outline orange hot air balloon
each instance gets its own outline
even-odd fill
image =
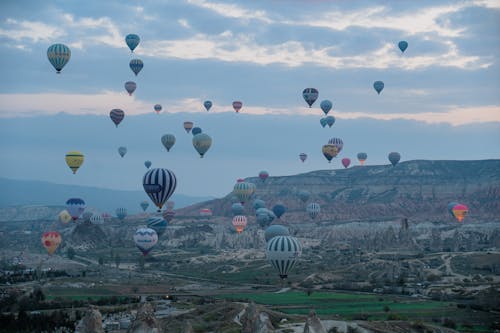
[[[468,212],[468,208],[466,205],[460,204],[456,204],[452,209],[453,214],[456,219],[460,222],[464,221],[463,220],[466,216]]]
[[[58,233],[60,232],[52,231],[51,232],[47,232],[43,233],[41,240],[42,244],[47,251],[49,255],[52,255],[56,250],[62,241],[61,235]]]
[[[238,215],[233,217],[232,223],[236,230],[239,235],[245,228],[247,224],[247,220],[246,216],[240,215]]]

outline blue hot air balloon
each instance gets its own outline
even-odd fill
[[[208,100],[203,103],[206,110],[207,111],[209,111],[212,106],[213,105],[211,101]]]
[[[263,200],[259,199],[255,199],[253,202],[253,207],[256,211],[257,210],[260,208],[264,208],[265,206],[265,202]]]
[[[74,221],[76,221],[83,213],[86,207],[86,204],[84,200],[79,198],[71,198],[66,201],[66,209],[71,216]]]
[[[447,205],[447,209],[450,214],[454,219],[455,217],[455,216],[453,212],[453,207],[459,204],[460,203],[455,202],[451,202]]]
[[[232,204],[231,208],[233,215],[233,216],[242,215],[243,215],[244,210],[244,206],[241,203],[237,202]]]
[[[149,206],[149,203],[146,201],[144,201],[140,203],[140,205],[144,212],[145,211],[146,211]]]
[[[198,134],[202,133],[202,129],[199,127],[193,127],[191,131],[191,132],[193,136]]]
[[[275,224],[270,226],[265,230],[265,238],[266,242],[277,236],[289,236],[290,234],[289,229],[283,225]]]
[[[324,118],[322,118],[320,119],[320,123],[323,128],[327,125],[327,120],[325,116]]]
[[[327,115],[330,110],[332,109],[333,105],[331,101],[329,100],[323,100],[320,104],[320,106],[325,115]]]
[[[118,148],[119,155],[123,158],[124,156],[127,152],[127,148],[123,146],[122,146]]]
[[[125,39],[127,45],[130,49],[133,52],[140,42],[140,38],[138,35],[134,34],[128,34]]]
[[[286,208],[283,204],[276,204],[272,209],[273,213],[275,214],[278,219],[285,213],[287,209]]]
[[[408,42],[404,41],[400,41],[398,44],[398,46],[402,53],[404,53],[408,46]]]
[[[331,127],[335,122],[335,117],[330,115],[331,116],[327,116],[325,119],[327,124],[331,129]]]
[[[397,152],[391,152],[390,154],[389,152],[388,158],[392,165],[395,166],[399,161],[401,157],[399,153]]]
[[[140,71],[141,71],[144,66],[142,60],[138,59],[132,59],[129,64],[129,66],[136,76],[137,76]]]
[[[146,172],[143,178],[143,186],[145,191],[156,206],[157,206],[160,211],[164,204],[171,196],[174,192],[176,188],[177,182],[175,174],[171,170],[160,168],[155,168]]]
[[[373,85],[374,89],[376,90],[379,95],[380,93],[384,88],[384,83],[381,81],[375,81]]]
[[[306,102],[309,106],[311,109],[312,104],[317,100],[319,93],[317,89],[313,88],[307,88],[303,90],[303,97]]]
[[[47,56],[49,61],[53,66],[56,70],[58,74],[59,74],[63,67],[67,64],[70,59],[71,55],[71,51],[66,45],[62,44],[53,44],[48,48],[47,52]]]
[[[144,164],[148,170],[151,166],[152,164],[152,162],[148,160],[144,162]]]

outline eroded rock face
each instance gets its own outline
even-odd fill
[[[159,326],[158,322],[154,314],[154,309],[150,303],[144,303],[139,307],[136,318],[130,327],[127,331],[127,333],[157,333],[161,332]]]
[[[243,328],[242,329],[242,333],[274,333],[275,331],[268,314],[262,311],[252,302],[248,307],[242,321]]]
[[[186,321],[183,331],[183,333],[194,333],[194,331],[191,324],[189,320],[187,321]]]
[[[104,330],[102,326],[102,317],[100,312],[96,308],[90,307],[86,312],[84,316],[78,324],[76,328],[75,332],[80,333],[104,333]]]
[[[313,309],[311,309],[308,317],[306,321],[304,329],[304,333],[327,333],[325,328]]]

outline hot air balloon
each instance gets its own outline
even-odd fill
[[[90,223],[90,220],[93,214],[92,212],[84,212],[82,215],[82,219],[84,223]]]
[[[163,211],[162,215],[166,222],[169,223],[172,221],[175,216],[175,212],[172,210],[171,210],[168,209]]]
[[[307,88],[305,89],[304,89],[302,94],[304,99],[311,109],[312,104],[317,100],[319,93],[317,89],[313,88]]]
[[[312,219],[314,219],[318,216],[321,211],[320,205],[317,203],[311,203],[307,205],[306,210],[306,211]]]
[[[328,144],[333,145],[337,148],[338,153],[340,153],[342,151],[343,147],[343,143],[342,139],[338,138],[331,138],[328,142]]]
[[[307,160],[308,155],[304,153],[300,153],[299,155],[299,159],[303,162],[305,162],[306,158]]]
[[[208,111],[209,111],[212,106],[213,105],[211,101],[207,100],[206,102],[205,100],[203,104],[207,112]]]
[[[56,70],[59,75],[64,66],[69,62],[71,55],[71,51],[66,45],[62,44],[52,44],[47,50],[47,56],[49,61],[53,66]]]
[[[194,127],[191,132],[194,137],[196,135],[202,133],[202,129],[199,127]]]
[[[306,202],[309,200],[310,196],[310,192],[306,190],[301,190],[298,192],[298,196],[301,201],[305,203]]]
[[[331,161],[338,153],[337,147],[331,144],[327,144],[323,146],[322,150],[323,154],[328,161],[330,164],[331,162]]]
[[[240,178],[238,178],[237,181],[237,183],[240,183],[246,181],[244,179]]]
[[[117,208],[116,211],[116,215],[120,221],[123,221],[128,214],[126,208]]]
[[[124,111],[120,109],[112,109],[110,112],[110,117],[114,124],[115,124],[117,128],[120,122],[124,119],[125,115]]]
[[[289,229],[286,227],[282,225],[276,224],[270,226],[265,230],[265,234],[264,234],[266,242],[277,236],[289,236],[290,234]]]
[[[161,111],[162,109],[162,106],[159,104],[155,104],[157,105],[154,105],[154,111],[157,112],[158,115]]]
[[[127,81],[124,85],[126,91],[128,92],[129,96],[132,96],[133,92],[135,91],[137,86],[135,82],[131,81]]]
[[[266,208],[259,208],[256,213],[256,220],[258,224],[262,227],[266,227],[269,226],[276,217],[274,213]]]
[[[389,152],[388,158],[392,165],[394,166],[399,162],[401,157],[399,153],[397,152],[391,152],[390,154]]]
[[[358,161],[359,161],[361,165],[365,165],[364,164],[367,158],[367,154],[362,152],[357,154]]]
[[[77,151],[69,151],[65,156],[65,160],[68,166],[73,172],[75,175],[77,171],[84,161],[84,156],[81,152]]]
[[[129,65],[130,68],[134,73],[136,77],[138,74],[142,69],[144,65],[142,61],[143,60],[137,59],[131,59]]]
[[[152,162],[148,160],[144,162],[144,164],[148,170],[151,166],[152,164]]]
[[[74,221],[76,221],[83,213],[86,207],[85,201],[79,198],[71,198],[66,201],[66,209],[71,216]]]
[[[456,217],[455,216],[453,212],[453,207],[459,204],[458,202],[451,202],[447,205],[447,209],[449,213],[452,217]]]
[[[332,108],[333,106],[332,102],[329,100],[323,100],[320,104],[320,108],[321,108],[325,115],[327,115]]]
[[[43,246],[47,251],[49,255],[52,255],[56,250],[62,241],[61,235],[56,231],[51,231],[47,232],[44,232],[41,238],[41,241]]]
[[[68,224],[67,223],[72,220],[72,218],[68,211],[66,210],[62,210],[58,215],[58,220],[64,224]]]
[[[234,101],[232,104],[233,108],[237,114],[238,112],[239,114],[240,109],[241,110],[243,103],[240,101]]]
[[[175,202],[173,201],[168,200],[166,204],[167,210],[173,210],[174,206],[175,206]]]
[[[273,206],[272,210],[275,215],[278,219],[286,212],[287,208],[282,204],[277,204]]]
[[[239,203],[233,203],[231,207],[231,208],[233,215],[234,216],[238,215],[242,215],[244,211],[244,208],[242,204],[238,202]]]
[[[127,45],[130,49],[132,53],[133,52],[140,42],[140,38],[138,35],[134,34],[128,34],[125,39]]]
[[[244,182],[239,182],[235,184],[233,189],[233,193],[238,199],[241,203],[243,205],[251,197],[255,190],[255,188],[252,183]]]
[[[254,210],[258,210],[258,209],[266,207],[265,206],[265,202],[263,200],[259,199],[255,199],[253,202],[253,206]]]
[[[162,236],[166,230],[166,229],[168,225],[167,221],[161,217],[157,216],[153,217],[152,217],[147,220],[147,227],[152,229],[156,232],[158,237]]]
[[[143,210],[145,212],[149,206],[149,203],[146,201],[142,201],[140,204],[140,206]]]
[[[172,147],[173,147],[176,141],[176,139],[174,135],[172,134],[166,134],[161,137],[161,141],[164,146],[167,150],[168,153]]]
[[[328,116],[325,118],[326,122],[330,129],[335,122],[335,117],[330,115],[331,116]]]
[[[384,83],[381,81],[375,81],[373,85],[374,89],[376,90],[379,95],[380,93],[384,88]]]
[[[193,122],[187,121],[185,123],[184,121],[184,125],[183,123],[184,128],[188,134],[190,132],[193,126]]]
[[[200,133],[195,135],[192,140],[192,143],[194,147],[200,155],[202,159],[204,155],[208,150],[211,146],[212,142],[212,138],[208,135],[204,133]]]
[[[170,197],[174,192],[176,188],[177,183],[175,175],[171,170],[159,168],[155,168],[146,172],[143,178],[143,186],[145,191],[156,206],[157,206],[160,211],[164,204]]]
[[[463,204],[456,204],[452,209],[453,214],[456,219],[461,223],[466,216],[469,210],[467,206]]]
[[[205,217],[211,217],[213,214],[211,209],[209,208],[204,208],[200,209],[200,216]]]
[[[118,148],[119,155],[123,158],[124,156],[127,152],[127,148],[123,146],[122,146]]]
[[[90,222],[95,225],[102,225],[104,222],[104,218],[99,214],[93,214],[90,219]]]
[[[240,234],[245,228],[247,224],[247,217],[242,215],[237,215],[233,217],[232,222],[232,223],[238,234]]]
[[[404,41],[400,41],[398,44],[398,46],[402,53],[404,53],[408,46],[408,42]]]
[[[133,238],[136,245],[143,254],[145,256],[151,251],[153,247],[157,244],[158,238],[156,231],[150,228],[139,228],[134,235]]]
[[[352,161],[348,158],[343,158],[341,161],[343,166],[346,168],[348,168],[351,162]]]
[[[320,123],[323,128],[327,125],[327,121],[326,117],[324,117],[320,119]]]
[[[269,177],[269,173],[266,171],[260,171],[258,177],[259,175],[259,177],[263,182]]]
[[[294,266],[296,262],[300,256],[302,251],[301,246],[299,242],[295,237],[289,236],[275,236],[267,242],[266,251],[266,256],[267,260],[271,263],[274,268],[278,270],[280,278],[283,279],[287,278],[288,273]]]

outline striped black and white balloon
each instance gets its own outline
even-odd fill
[[[177,182],[175,174],[170,170],[162,168],[155,168],[150,170],[144,175],[143,180],[143,186],[145,191],[148,195],[154,204],[161,210],[166,201],[171,197],[174,192],[176,188]]]
[[[116,216],[121,220],[119,221],[123,221],[127,215],[128,213],[126,208],[117,208],[116,211]]]
[[[306,210],[309,215],[312,219],[314,219],[318,216],[321,211],[320,205],[317,203],[311,203],[307,205]]]
[[[104,223],[104,219],[101,214],[93,214],[90,220],[91,223],[96,225],[100,225]]]
[[[269,240],[266,247],[266,254],[267,260],[271,263],[274,268],[278,270],[280,278],[284,279],[288,276],[288,272],[293,268],[301,254],[302,250],[300,243],[295,237],[289,236],[276,236]]]

